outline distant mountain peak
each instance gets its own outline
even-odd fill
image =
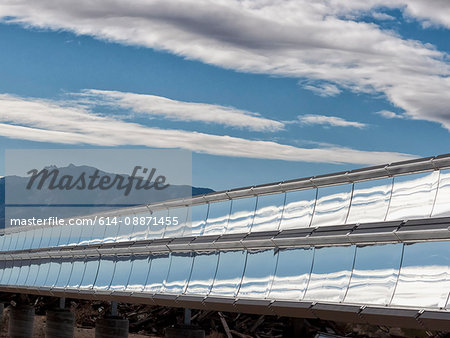
[[[145,192],[146,203],[152,203],[176,198],[185,197],[186,189],[191,189],[192,196],[208,194],[209,193],[214,192],[214,190],[207,188],[196,187],[185,185],[172,185],[164,192],[166,193],[157,195]],[[10,185],[19,184],[24,185],[23,181],[28,179],[28,177],[23,177],[11,175],[12,176],[4,176],[0,177],[0,229],[4,228],[5,216],[5,180],[10,178]],[[78,166],[71,163],[65,167],[58,167],[54,165],[47,166],[43,169],[52,170],[59,170],[60,175],[77,175],[81,171],[88,173],[93,173],[97,168],[89,166],[83,165]],[[50,205],[57,204],[61,201],[61,191],[53,191],[42,197],[42,203]],[[24,196],[23,204],[28,204],[27,196]],[[107,173],[100,170],[100,174],[113,175],[117,174]],[[121,174],[125,177],[129,177],[129,174]],[[98,196],[101,200],[100,192]],[[76,216],[77,214],[68,216]]]

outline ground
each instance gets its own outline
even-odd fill
[[[225,313],[203,310],[192,310],[192,324],[205,330],[207,338],[225,338],[229,337],[246,338],[254,337],[259,338],[304,337],[315,337],[318,332],[323,332],[347,337],[382,338],[394,337],[405,338],[450,337],[444,333],[434,333],[421,330],[411,330],[378,326],[338,323],[333,322],[307,319],[295,319],[282,317],[246,314],[240,313]],[[129,338],[158,337],[164,337],[164,328],[183,323],[184,309],[136,304],[128,304],[120,303],[118,310],[120,316],[129,319],[130,331]],[[59,306],[59,299],[54,297],[30,296],[7,294],[0,294],[0,298],[5,306],[0,334],[0,338],[8,337],[7,330],[9,315],[9,307],[21,302],[25,304],[34,304],[36,313],[34,333],[34,337],[45,337],[46,310]],[[65,305],[75,313],[76,326],[75,331],[75,338],[81,338],[94,337],[96,320],[110,313],[110,303],[103,301],[95,301],[68,299]]]

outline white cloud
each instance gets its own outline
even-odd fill
[[[401,119],[406,118],[402,115],[394,112],[386,110],[382,110],[375,113],[385,118],[390,119]]]
[[[391,21],[396,20],[395,17],[392,16],[385,13],[379,12],[374,12],[371,14],[374,19],[387,21]]]
[[[324,84],[310,85],[303,85],[304,88],[310,90],[323,97],[328,97],[335,96],[341,93],[341,90],[335,85],[327,83],[322,83]]]
[[[187,58],[241,71],[292,77],[300,79],[311,89],[317,91],[322,95],[336,95],[341,89],[369,93],[383,93],[392,104],[403,109],[409,118],[438,122],[450,131],[450,95],[450,72],[449,55],[435,49],[432,45],[405,39],[374,24],[358,21],[358,17],[380,11],[384,8],[399,8],[407,16],[419,20],[425,25],[439,25],[450,28],[450,0],[370,0],[366,1],[346,0],[269,0],[263,2],[254,0],[183,0],[179,1],[161,0],[148,1],[66,0],[2,0],[0,4],[0,16],[4,21],[20,23],[24,25],[58,30],[63,29],[121,43],[143,46],[167,51]]]
[[[345,120],[345,119],[338,117],[331,116],[317,115],[307,114],[309,115],[298,115],[298,119],[301,124],[312,125],[320,125],[336,127],[350,127],[363,128],[368,126],[363,123]]]
[[[413,155],[391,152],[377,152],[357,150],[343,147],[303,148],[281,144],[270,141],[259,141],[227,136],[215,135],[179,130],[152,128],[111,117],[103,116],[94,113],[81,103],[62,101],[55,101],[32,98],[24,98],[0,93],[0,136],[33,141],[69,144],[86,144],[102,146],[137,145],[159,148],[180,148],[202,153],[224,156],[272,159],[291,161],[336,163],[375,164],[411,159]]]
[[[450,29],[450,2],[447,0],[404,0],[404,8],[405,14],[413,18],[417,18],[423,22],[425,26],[442,26]]]
[[[284,129],[283,123],[261,117],[259,114],[249,112],[230,107],[202,103],[186,102],[174,100],[159,96],[114,91],[96,90],[90,89],[76,95],[88,99],[88,104],[99,105],[107,105],[116,108],[118,107],[133,110],[131,111],[149,116],[159,116],[175,120],[186,121],[197,121],[220,124],[227,126],[245,128],[255,131],[276,131]]]
[[[390,9],[398,9],[402,11],[404,16],[422,22],[426,27],[433,26],[440,26],[450,28],[450,2],[447,0],[370,0],[363,1],[355,0],[332,0],[328,2],[330,7],[333,8],[333,13],[337,14],[341,14],[351,13],[355,15],[359,14],[363,15],[368,12],[382,14],[386,14],[379,11],[387,8]],[[322,11],[326,11],[330,8],[322,9]],[[323,3],[326,1],[320,1]]]

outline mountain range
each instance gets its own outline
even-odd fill
[[[80,197],[73,199],[67,198],[69,193],[75,193],[77,192],[56,189],[52,190],[44,189],[30,193],[23,188],[28,184],[30,177],[12,176],[0,177],[0,228],[5,228],[5,203],[24,206],[35,205],[37,195],[39,203],[38,207],[43,210],[52,206],[60,204],[72,204],[63,201],[77,201],[73,204],[80,204]],[[84,215],[99,211],[118,208],[125,201],[122,192],[114,194],[111,190],[106,190],[97,189],[86,192],[85,197],[81,196],[83,203],[83,208],[67,208],[63,212],[63,208],[58,208],[58,216],[63,217]],[[131,204],[137,205],[142,204],[147,204],[184,197],[206,194],[215,191],[208,188],[194,187],[187,185],[174,185],[170,184],[166,189],[160,190],[151,189],[147,190],[134,190]],[[56,169],[59,171],[58,177],[66,175],[77,178],[82,172],[87,177],[95,173],[102,177],[109,176],[112,181],[117,174],[105,172],[94,167],[86,166],[78,166],[71,164],[66,167],[58,167],[53,166],[45,168],[50,171]],[[18,215],[14,217],[26,218],[27,212],[22,213],[20,207],[13,207],[8,210],[13,210]],[[126,183],[130,176],[125,174],[120,174]],[[113,206],[101,206],[105,204],[110,204]],[[133,181],[140,181],[136,177]],[[27,208],[32,209],[36,210],[37,208]],[[5,195],[8,190],[8,196]]]

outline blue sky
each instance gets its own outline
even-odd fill
[[[24,0],[0,3],[0,175],[4,174],[4,149],[134,147],[181,148],[193,151],[193,185],[223,189],[282,180],[449,152],[450,131],[450,4],[446,1],[374,1],[361,3],[356,1],[310,1],[267,1],[263,4],[251,1],[182,1],[175,5],[172,1],[96,2],[82,1],[75,6],[69,1],[59,1],[57,6],[50,0],[30,2]]]

